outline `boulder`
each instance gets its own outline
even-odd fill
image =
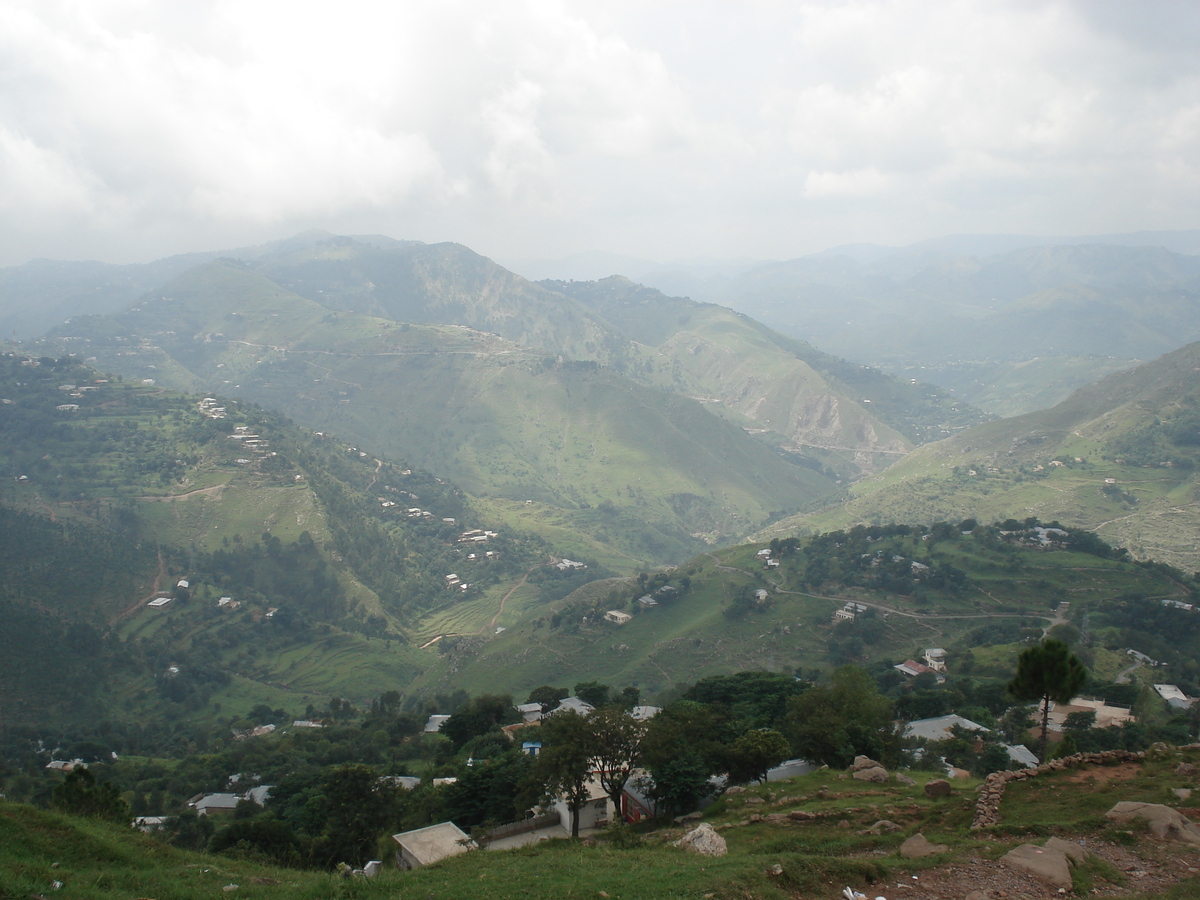
[[[1010,867],[1022,869],[1049,882],[1055,886],[1069,890],[1072,886],[1068,856],[1060,850],[1023,843],[1003,856],[1001,862]]]
[[[673,845],[701,855],[717,857],[727,854],[727,846],[724,838],[716,832],[709,823],[703,823],[677,841]]]
[[[731,786],[726,788],[724,793],[728,795],[746,794],[747,790],[745,787],[739,786]]]
[[[948,845],[931,843],[922,834],[918,833],[909,838],[900,845],[899,854],[906,859],[916,859],[949,851]]]
[[[1043,848],[1055,850],[1063,853],[1074,863],[1085,862],[1090,852],[1077,843],[1061,839],[1056,837],[1052,837],[1045,842]]]
[[[901,784],[908,786],[914,786],[918,783],[909,776],[902,773],[897,773],[895,776],[896,781]]]
[[[811,821],[818,818],[817,814],[803,810],[794,810],[787,814],[789,819],[801,821]]]
[[[852,777],[857,780],[886,784],[891,779],[886,769],[881,766],[875,766],[856,770],[852,773]]]
[[[1172,793],[1180,800],[1186,800],[1190,798],[1193,792],[1191,788],[1173,788]]]
[[[880,763],[866,756],[861,755],[856,756],[852,764],[848,769],[852,772],[856,772],[863,769],[867,769],[881,767]]]
[[[1190,763],[1182,762],[1174,769],[1174,774],[1189,777],[1194,777],[1200,773],[1200,769]]]
[[[936,779],[925,784],[924,791],[927,797],[940,797],[949,796],[954,792],[949,782],[943,779]]]
[[[1200,845],[1200,829],[1178,811],[1164,805],[1130,801],[1117,802],[1106,814],[1107,819],[1121,823],[1127,823],[1139,818],[1145,820],[1154,834],[1160,838]]]

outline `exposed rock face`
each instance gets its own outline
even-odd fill
[[[1177,811],[1164,805],[1130,801],[1117,802],[1105,816],[1110,820],[1121,823],[1127,823],[1137,819],[1144,819],[1149,825],[1151,831],[1160,838],[1180,841],[1200,845],[1200,828]]]
[[[920,858],[949,851],[948,845],[931,843],[919,832],[902,843],[899,850],[901,856],[908,859]]]
[[[727,854],[727,846],[724,838],[716,832],[709,823],[703,823],[677,841],[673,845],[701,855],[717,857]]]
[[[925,785],[924,790],[925,794],[930,797],[942,797],[949,796],[954,792],[949,782],[943,779],[937,779],[929,782]]]
[[[1068,857],[1062,850],[1046,847],[1040,847],[1030,844],[1022,844],[1012,850],[1002,858],[1003,864],[1016,868],[1023,869],[1043,879],[1060,888],[1070,889],[1072,885]]]

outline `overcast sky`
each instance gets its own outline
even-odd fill
[[[596,249],[657,259],[794,256],[846,242],[902,243],[955,232],[1088,233],[1200,227],[1200,2],[1163,0],[1054,2],[985,0],[793,3],[614,0],[583,2],[204,0],[0,0],[0,265],[40,256],[138,262],[178,251],[237,246],[313,228],[461,242],[496,257],[549,257]]]

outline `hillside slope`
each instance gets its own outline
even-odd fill
[[[1200,568],[1200,515],[1197,475],[1200,453],[1197,411],[1200,406],[1200,343],[1193,343],[1133,370],[1110,375],[1050,409],[977,426],[944,441],[922,447],[883,474],[852,485],[845,505],[779,525],[780,533],[796,526],[823,528],[859,521],[950,520],[972,517],[987,521],[1033,515],[1086,527],[1142,557],[1161,560],[1191,571]]]
[[[468,491],[520,504],[531,501],[569,512],[581,530],[626,557],[626,564],[685,557],[703,543],[740,534],[780,512],[797,508],[832,490],[832,476],[790,461],[701,403],[634,382],[595,362],[562,360],[462,326],[402,324],[327,308],[293,294],[243,264],[223,260],[195,268],[119,316],[75,320],[55,342],[96,359],[99,366],[183,389],[217,391],[262,402],[313,428],[334,431],[377,452],[445,474]]]

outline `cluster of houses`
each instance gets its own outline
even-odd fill
[[[469,589],[470,585],[462,581],[459,575],[452,573],[445,576],[446,589],[452,589],[457,588],[464,592]]]
[[[233,433],[228,435],[228,439],[240,442],[241,446],[250,452],[254,458],[240,457],[234,461],[240,465],[248,465],[258,458],[277,455],[269,449],[268,442],[258,434],[251,431],[248,426],[236,426]]]
[[[206,397],[199,400],[198,407],[201,414],[209,418],[218,419],[226,417],[226,407],[217,405],[219,401],[215,398],[210,397]]]
[[[853,622],[857,616],[866,612],[869,607],[861,603],[851,601],[844,604],[843,608],[836,610],[833,614],[833,623],[837,624],[841,622]]]
[[[67,393],[69,397],[78,399],[84,397],[85,393],[100,390],[100,385],[108,383],[106,379],[99,379],[92,384],[79,386],[72,384],[63,384],[58,386],[58,390]],[[78,403],[69,403],[56,404],[55,409],[61,412],[78,412],[81,407]],[[11,400],[4,400],[4,404],[10,404]]]
[[[945,659],[946,651],[941,648],[927,648],[922,657],[923,663],[909,659],[893,668],[903,674],[910,677],[928,673],[933,674],[939,683],[944,683],[947,670]]]
[[[756,558],[763,562],[763,568],[768,570],[777,568],[781,565],[781,561],[772,555],[770,548],[763,548],[756,553]]]
[[[498,533],[493,531],[481,529],[472,529],[467,531],[462,532],[457,540],[457,543],[484,543],[498,537]],[[449,522],[453,523],[452,518]]]

